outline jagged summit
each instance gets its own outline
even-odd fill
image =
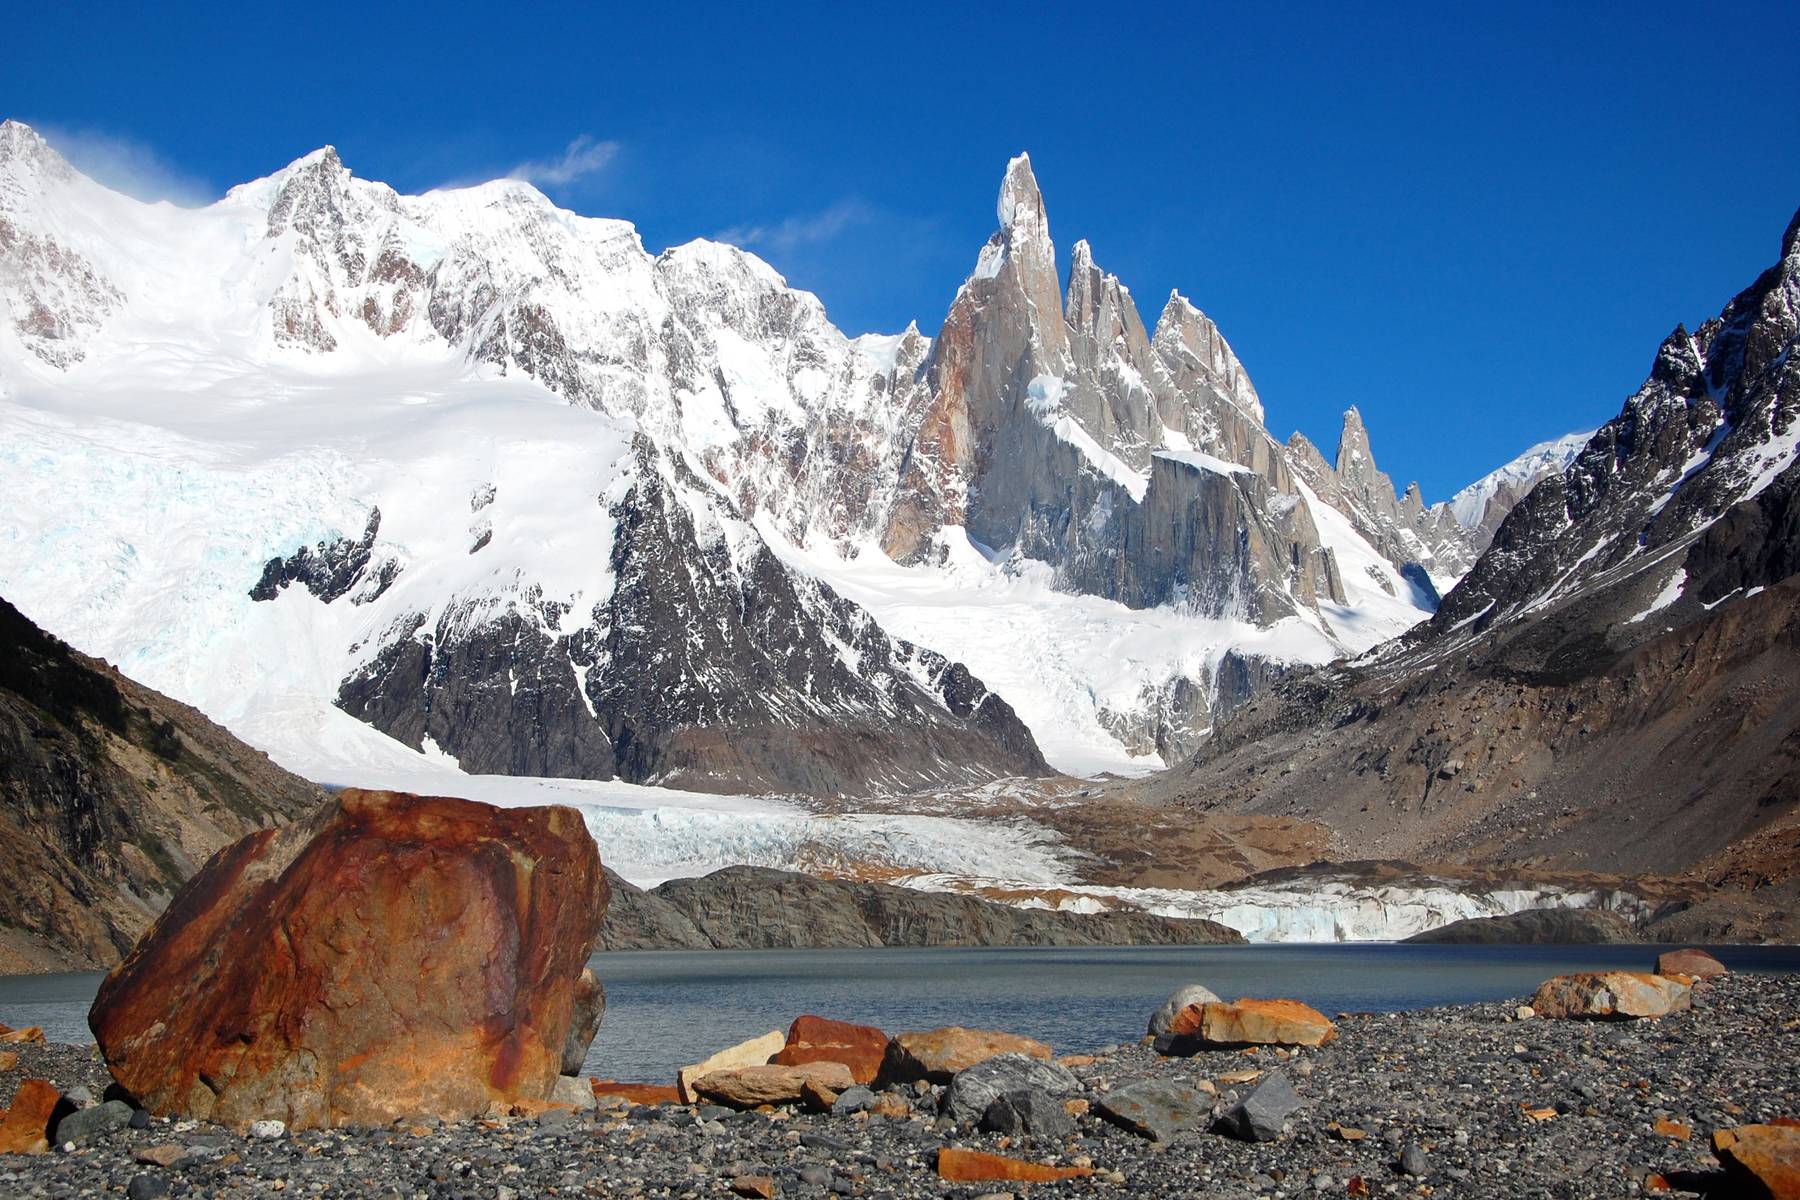
[[[1048,228],[1042,195],[1032,169],[1028,153],[1021,153],[1009,161],[999,193],[996,211],[998,226],[1005,231],[1021,224],[1040,227],[1047,237]]]

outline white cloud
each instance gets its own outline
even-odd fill
[[[42,126],[37,129],[47,142],[79,171],[104,186],[146,202],[165,200],[187,208],[208,204],[218,196],[210,185],[167,161],[148,145],[95,130]]]
[[[780,254],[792,251],[800,247],[830,241],[849,228],[868,221],[873,215],[868,205],[857,199],[846,199],[816,213],[791,217],[772,225],[742,225],[730,227],[716,234],[714,240],[744,248],[756,248]]]
[[[584,133],[571,141],[561,156],[554,159],[519,163],[508,174],[508,178],[528,181],[540,186],[563,186],[601,171],[611,162],[618,152],[619,144],[615,141],[600,141]]]

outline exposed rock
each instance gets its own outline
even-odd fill
[[[1025,1136],[1050,1139],[1073,1137],[1076,1131],[1074,1116],[1061,1101],[1044,1091],[1026,1089],[1005,1092],[994,1099],[981,1116],[979,1127],[984,1131],[1009,1136]]]
[[[770,1175],[740,1175],[732,1178],[730,1185],[731,1190],[735,1195],[752,1200],[773,1200],[777,1193],[775,1179]]]
[[[1080,1083],[1067,1068],[1024,1053],[1007,1052],[994,1055],[956,1072],[952,1078],[942,1104],[943,1115],[958,1123],[980,1119],[997,1099],[1009,1093],[1036,1092],[1059,1097],[1080,1092]]]
[[[682,1101],[676,1086],[594,1079],[589,1082],[595,1097],[616,1096],[635,1104],[644,1105],[676,1104]]]
[[[1230,1047],[1256,1045],[1319,1046],[1335,1037],[1335,1028],[1330,1020],[1313,1008],[1300,1002],[1286,999],[1264,1000],[1244,998],[1232,1003],[1212,1002],[1185,1006],[1170,1022],[1170,1036],[1177,1038],[1192,1038],[1207,1047]]]
[[[1200,984],[1189,984],[1176,989],[1151,1017],[1148,1026],[1148,1034],[1153,1037],[1161,1037],[1169,1034],[1172,1021],[1181,1010],[1192,1005],[1220,1002],[1221,998],[1210,989]]]
[[[630,897],[623,929],[603,925],[602,943],[609,949],[690,946],[690,928],[703,944],[722,949],[967,945],[1185,945],[1242,943],[1242,935],[1214,922],[1169,918],[1140,913],[1087,914],[1015,907],[967,895],[927,892],[885,884],[823,878],[766,868],[740,866],[721,869],[699,879],[676,879]]]
[[[698,1097],[740,1108],[752,1108],[765,1104],[797,1104],[804,1098],[808,1084],[820,1085],[835,1094],[848,1090],[854,1082],[847,1067],[838,1062],[813,1062],[795,1066],[762,1065],[741,1067],[712,1071],[698,1077],[689,1084],[689,1090]]]
[[[1214,1125],[1217,1131],[1244,1141],[1270,1141],[1279,1138],[1286,1120],[1302,1103],[1283,1073],[1276,1070],[1263,1077],[1244,1098],[1221,1114]]]
[[[1696,948],[1685,948],[1659,954],[1654,973],[1663,976],[1684,975],[1700,979],[1710,979],[1722,976],[1728,973],[1724,965],[1716,958],[1704,950]]]
[[[1745,1196],[1766,1197],[1772,1200],[1800,1200],[1800,1125],[1753,1124],[1715,1131],[1712,1140],[1712,1147],[1734,1185]]]
[[[590,1081],[568,1074],[561,1074],[554,1082],[548,1099],[551,1104],[567,1106],[577,1111],[587,1111],[596,1107],[597,1099]]]
[[[561,1057],[561,1074],[568,1076],[578,1075],[603,1019],[606,1001],[604,987],[590,969],[584,967],[576,981],[569,1032]]]
[[[1604,944],[1636,942],[1642,940],[1630,922],[1618,913],[1594,909],[1540,908],[1502,916],[1465,919],[1416,934],[1403,940],[1408,942],[1458,944]]]
[[[42,632],[10,605],[0,600],[0,877],[0,973],[105,968],[117,963],[181,886],[211,854],[252,831],[299,817],[324,800],[323,790],[284,771],[194,710],[153,692]]]
[[[848,1067],[855,1082],[859,1084],[871,1084],[879,1073],[889,1038],[876,1027],[847,1023],[804,1014],[794,1021],[787,1034],[786,1043],[771,1061],[780,1065],[799,1065],[815,1062],[838,1062]]]
[[[402,1116],[470,1117],[497,1103],[545,1101],[560,1072],[578,985],[607,897],[595,848],[578,814],[566,807],[503,809],[467,801],[350,789],[302,823],[245,838],[208,862],[134,951],[102,984],[89,1019],[115,1078],[154,1112],[186,1114],[235,1125],[276,1117],[299,1129],[346,1123],[382,1124]]]
[[[1050,1166],[995,1154],[946,1146],[937,1153],[937,1171],[940,1178],[950,1182],[985,1182],[994,1181],[1051,1182],[1094,1175],[1092,1168]]]
[[[1035,1040],[1003,1032],[975,1030],[959,1027],[947,1027],[929,1031],[898,1034],[889,1042],[880,1074],[882,1083],[904,1083],[919,1080],[948,1084],[956,1074],[997,1055],[1010,1054],[1045,1060],[1052,1058],[1051,1047]]]
[[[698,1063],[679,1069],[677,1076],[677,1089],[683,1103],[692,1103],[696,1098],[693,1088],[693,1083],[707,1074],[744,1067],[766,1065],[786,1046],[786,1039],[779,1030],[770,1032],[723,1049]]]
[[[876,1098],[870,1087],[858,1085],[848,1088],[841,1092],[831,1106],[832,1115],[846,1115],[867,1111],[873,1107]]]
[[[78,1142],[124,1129],[129,1125],[133,1111],[131,1105],[119,1100],[110,1100],[101,1104],[76,1109],[57,1122],[52,1141],[59,1145],[69,1142]]]
[[[1532,997],[1531,1006],[1538,1016],[1557,1018],[1626,1019],[1664,1016],[1691,1008],[1691,986],[1653,973],[1616,972],[1580,973],[1555,977],[1545,982]]]
[[[0,1116],[0,1154],[38,1154],[48,1151],[50,1125],[61,1099],[58,1089],[47,1080],[33,1078],[21,1081],[14,1094],[11,1105]]]
[[[1166,1142],[1185,1132],[1202,1127],[1212,1116],[1212,1098],[1197,1089],[1166,1079],[1150,1079],[1129,1083],[1111,1090],[1096,1103],[1096,1110],[1107,1120],[1139,1136],[1158,1142]]]

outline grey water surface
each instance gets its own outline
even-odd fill
[[[879,1026],[890,1033],[955,1024],[1007,1030],[1045,1040],[1060,1053],[1076,1053],[1142,1036],[1149,1013],[1178,985],[1199,981],[1223,996],[1295,997],[1325,1011],[1389,1011],[1525,997],[1551,975],[1581,970],[1650,968],[1662,947],[1650,945],[1554,946],[1477,946],[1354,943],[1155,948],[1063,948],[619,952],[596,954],[590,962],[608,990],[607,1015],[585,1066],[590,1076],[668,1082],[676,1068],[738,1041],[784,1027],[805,1012]],[[52,1041],[90,1042],[85,1015],[101,977],[99,973],[0,977],[0,1023],[42,1026]],[[1740,971],[1800,972],[1800,947],[1722,946],[1711,949],[1727,966]]]

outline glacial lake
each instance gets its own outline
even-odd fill
[[[586,1066],[586,1074],[627,1080],[670,1081],[677,1067],[728,1045],[787,1025],[801,1013],[815,1013],[901,1032],[955,1024],[1008,1030],[1044,1040],[1064,1054],[1140,1038],[1149,1014],[1180,984],[1199,981],[1230,1000],[1243,995],[1298,998],[1330,1014],[1342,1011],[1390,1011],[1526,997],[1547,977],[1572,971],[1651,968],[1660,946],[1467,946],[1353,943],[1161,948],[1069,948],[619,952],[594,955],[591,964],[606,986],[609,1007]],[[88,1043],[86,1012],[101,978],[100,973],[0,977],[0,1024],[42,1026],[51,1040]],[[1734,971],[1800,973],[1800,947],[1722,946],[1710,950]]]

